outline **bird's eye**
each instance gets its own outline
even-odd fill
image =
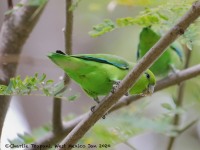
[[[144,73],[146,74],[146,78],[149,79],[150,79],[150,75],[148,73]]]
[[[67,55],[65,53],[60,50],[56,50],[56,53],[64,55]]]

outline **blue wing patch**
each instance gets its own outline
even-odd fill
[[[183,56],[182,51],[174,46],[171,45],[170,48],[176,52],[179,57],[182,62],[183,60]]]
[[[136,56],[137,58],[138,61],[140,57],[140,44],[138,44]]]
[[[105,59],[101,58],[97,58],[89,56],[77,56],[71,55],[71,57],[74,57],[82,59],[89,61],[91,61],[107,64],[112,65],[116,67],[124,70],[128,70],[129,68],[128,64],[121,64],[113,62],[111,62]]]

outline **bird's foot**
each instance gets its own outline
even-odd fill
[[[172,74],[176,74],[181,70],[179,70],[172,64],[169,65],[172,71]]]
[[[129,96],[129,92],[128,92],[123,95],[128,96]]]
[[[100,102],[98,97],[94,97],[94,101],[97,102],[98,105]],[[95,105],[90,108],[91,112],[94,112],[96,105]]]
[[[90,108],[90,109],[92,113],[96,110],[95,109],[96,106],[95,105]],[[103,118],[101,119],[105,119],[107,114],[109,113],[107,113],[101,117]]]
[[[113,87],[111,91],[111,93],[115,93],[121,81],[119,80],[115,80],[117,81],[114,81]]]
[[[101,119],[105,119],[107,114],[109,113],[107,113],[101,117],[103,118]]]
[[[113,93],[114,94],[119,86],[119,85],[121,81],[119,80],[115,81],[114,82],[113,87],[111,91],[111,93]],[[129,96],[129,93],[128,92],[123,95],[128,96]]]
[[[94,112],[95,110],[96,105],[95,105],[90,108],[91,112]],[[100,102],[99,100],[98,97],[95,97],[94,99],[97,103],[98,105]],[[106,114],[102,116],[102,119],[105,119],[107,114],[106,112]]]
[[[94,101],[97,102],[98,105],[100,102],[99,98],[98,97],[94,97]]]
[[[96,106],[95,105],[90,108],[91,112],[94,112]]]

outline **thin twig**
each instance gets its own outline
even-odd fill
[[[53,119],[52,117],[53,126],[53,130],[54,134],[60,134],[60,131],[61,133],[63,129],[62,120],[62,113],[61,111],[62,105],[61,101],[62,102],[60,98],[55,97],[53,100],[53,113],[52,115]]]
[[[176,132],[178,132],[178,136],[179,135],[183,133],[195,124],[199,121],[199,119],[195,119],[195,120],[191,122],[181,129],[180,129]]]
[[[171,86],[173,86],[190,79],[200,75],[200,64],[195,66],[194,66],[187,69],[179,72],[175,75],[176,74],[173,74],[168,77],[157,82],[157,84],[155,88],[155,92],[162,90]],[[40,139],[33,144],[38,145],[52,145],[58,142],[67,135],[68,135],[71,130],[84,118],[88,115],[89,111],[88,113],[83,114],[80,116],[79,116],[72,120],[65,123],[63,132],[62,133],[58,135],[54,135],[53,133],[50,133],[44,137]],[[128,105],[142,98],[142,96],[127,96],[129,97],[124,97],[117,102],[109,111],[109,113],[110,113]],[[31,150],[33,150],[33,148],[28,149]]]
[[[65,42],[65,51],[68,55],[72,54],[72,41],[73,23],[73,11],[69,11],[69,7],[70,8],[72,4],[72,0],[66,0],[66,15],[65,22],[66,20],[64,32]],[[62,107],[62,100],[58,98],[54,98],[53,101],[53,120],[52,118],[53,126],[53,131],[55,134],[59,134],[61,133],[63,129],[62,120],[62,113],[61,115]],[[70,81],[70,79],[65,73],[64,75],[64,89],[62,89],[62,91],[66,89]]]
[[[122,142],[129,147],[129,148],[133,150],[138,150],[136,148],[127,141]]]
[[[176,103],[176,107],[182,107],[183,102],[184,98],[185,83],[181,83],[178,88],[178,94]],[[186,61],[184,67],[184,69],[187,69],[188,68],[191,57],[191,53],[192,51],[188,49],[186,45],[184,43],[183,47],[185,50]],[[180,123],[180,116],[181,118],[180,114],[177,113],[177,115],[176,113],[173,119],[173,125],[178,126]],[[170,137],[168,145],[167,150],[171,150],[174,144],[176,137],[172,136],[173,137]]]
[[[17,11],[13,11],[12,14],[6,15],[3,23],[1,27],[0,36],[0,56],[16,55],[20,55],[22,48],[22,47],[29,36],[31,32],[38,20],[47,2],[42,4],[42,8],[38,14],[31,20],[29,20],[32,15],[36,12],[41,5],[39,6],[32,6],[28,5],[29,1],[30,0],[23,0],[20,2],[23,6],[19,8],[18,9]],[[19,59],[17,59],[15,63],[6,63],[0,64],[1,70],[3,74],[1,77],[0,81],[4,81],[0,83],[0,84],[4,84],[8,85],[9,82],[11,77],[15,76],[17,66]],[[10,101],[10,96],[0,96],[1,101],[0,102],[0,136],[2,130],[4,121]]]
[[[13,1],[11,0],[7,0],[8,9],[13,9]]]
[[[66,0],[66,16],[65,20],[66,18],[66,22],[65,31],[64,29],[65,35],[64,33],[65,37],[65,50],[68,55],[71,55],[72,53],[72,40],[73,24],[73,11],[69,11],[69,7],[70,8],[72,4],[72,0]]]

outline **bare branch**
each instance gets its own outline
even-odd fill
[[[183,34],[187,27],[192,23],[199,17],[200,13],[200,1],[196,1],[198,2],[194,3],[190,10],[180,19],[178,23],[165,34],[151,49],[138,63],[123,80],[114,94],[110,94],[103,99],[97,107],[96,106],[94,112],[90,112],[67,136],[61,143],[61,145],[65,145],[68,147],[64,150],[66,150],[73,148],[68,146],[70,145],[74,145],[79,139],[83,137],[86,132],[108,111],[117,101],[119,98],[123,96],[132,85],[134,85],[137,80],[144,71],[150,67],[152,63],[156,61],[158,58],[165,50],[179,35]],[[58,150],[62,149],[63,148],[58,148]]]
[[[62,111],[61,113],[62,107],[62,102],[60,98],[56,98],[56,96],[53,100],[53,107],[52,122],[53,130],[54,134],[59,134],[61,133],[63,129],[62,120]]]
[[[180,84],[180,83],[200,75],[200,64],[195,66],[194,66],[187,69],[179,72],[157,82],[156,89],[155,87],[155,92],[156,92],[174,85]],[[87,116],[89,112],[86,113],[68,122],[64,125],[64,129],[63,132],[58,135],[53,135],[55,134],[50,133],[41,139],[35,142],[34,144],[37,145],[52,145],[57,143],[64,137],[69,134],[70,131],[83,119]],[[124,97],[117,102],[109,111],[109,113],[110,113],[128,105],[138,100],[143,97],[138,95],[139,96],[132,96]],[[30,148],[30,150],[33,150],[33,148]]]
[[[178,94],[176,102],[176,107],[182,107],[184,95],[185,85],[185,83],[180,83],[179,87],[178,88]],[[185,50],[186,61],[185,64],[184,69],[187,69],[188,68],[191,57],[191,53],[192,51],[188,49],[186,45],[184,44],[183,46]],[[181,118],[180,114],[175,114],[174,118],[173,119],[173,125],[178,126],[180,123],[180,116]],[[175,141],[176,137],[172,136],[173,137],[170,137],[167,150],[171,150]]]
[[[34,27],[42,12],[43,8],[44,8],[46,3],[43,3],[43,5],[36,6],[35,4],[34,6],[27,4],[30,2],[27,0],[23,0],[20,2],[23,6],[18,8],[18,9],[11,11],[13,12],[6,15],[5,14],[5,18],[1,28],[0,35],[0,56],[16,55],[20,55],[22,47],[24,44],[30,33]],[[11,77],[15,76],[15,71],[16,73],[17,65],[19,60],[17,57],[17,61],[13,63],[4,63],[0,64],[1,70],[2,68],[3,75],[0,80],[1,82],[0,84],[8,84]],[[3,125],[5,117],[10,101],[10,97],[8,96],[0,96],[1,101],[0,108],[0,136]],[[37,11],[37,15],[33,16]]]
[[[13,8],[13,1],[11,0],[7,0],[8,8],[11,9]]]
[[[72,4],[72,0],[66,0],[66,19],[64,34],[65,38],[65,51],[68,55],[72,54],[72,41],[73,23],[73,11],[69,11],[69,7],[70,8]],[[56,134],[60,134],[62,131],[63,130],[62,119],[61,111],[62,103],[61,99],[57,98],[54,98],[53,103],[53,132]],[[65,86],[63,90],[65,90],[67,87],[70,81],[70,79],[65,73],[64,76],[64,84]]]
[[[72,54],[72,40],[73,24],[73,11],[70,11],[69,8],[70,8],[72,4],[72,0],[66,0],[66,16],[65,20],[66,19],[65,34],[64,33],[65,37],[65,48],[66,48],[65,50],[68,55]]]

